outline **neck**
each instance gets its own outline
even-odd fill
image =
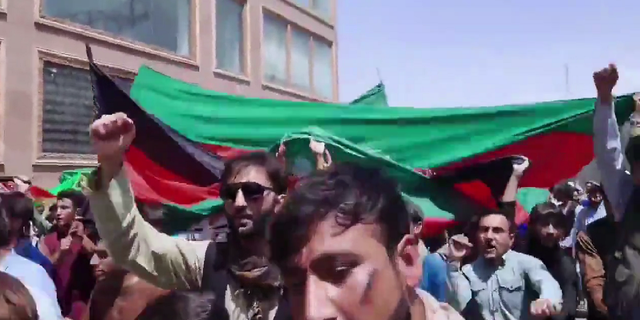
[[[8,246],[0,248],[0,262],[7,256],[11,253],[12,247],[13,246]]]
[[[409,313],[410,320],[426,320],[426,308],[423,301],[415,291],[410,287],[408,297],[410,302]]]
[[[257,237],[253,237],[242,239],[240,239],[239,244],[243,251],[240,255],[243,257],[259,256],[260,257],[269,257],[268,243],[264,238],[255,236]]]

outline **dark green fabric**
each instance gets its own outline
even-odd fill
[[[350,105],[354,105],[361,106],[365,105],[372,106],[382,106],[387,107],[389,106],[386,93],[385,87],[383,83],[381,82],[371,89],[356,99],[351,102]]]

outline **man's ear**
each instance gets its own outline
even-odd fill
[[[404,277],[409,287],[416,287],[419,283],[422,277],[423,270],[420,261],[418,246],[419,239],[414,235],[406,235],[399,244],[398,243],[396,262],[398,269]]]
[[[280,211],[284,202],[286,198],[286,194],[280,194],[279,196],[278,194],[275,200],[275,211],[276,213]]]

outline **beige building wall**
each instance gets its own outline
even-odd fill
[[[53,120],[43,112],[44,100],[49,93],[43,77],[49,74],[53,77],[68,66],[75,68],[87,68],[85,43],[91,44],[96,62],[105,67],[112,74],[126,78],[133,78],[137,69],[144,64],[171,76],[200,85],[205,88],[243,96],[264,98],[315,101],[338,101],[337,63],[336,59],[335,0],[162,0],[163,3],[190,2],[190,21],[187,53],[181,55],[169,50],[130,39],[126,36],[100,31],[68,20],[47,15],[45,5],[74,5],[74,1],[107,3],[112,0],[0,0],[0,142],[0,170],[6,175],[31,175],[35,185],[49,188],[56,186],[60,171],[96,165],[95,157],[89,153],[49,152],[43,146],[43,128],[47,121],[56,121],[58,127],[65,125],[63,120]],[[304,31],[311,39],[309,52],[315,52],[319,40],[329,45],[331,62],[329,67],[331,88],[324,88],[324,92],[330,92],[330,96],[321,97],[315,89],[297,91],[291,82],[294,76],[293,60],[301,58],[295,52],[296,31]],[[216,49],[217,38],[216,1],[235,1],[242,6],[242,42],[242,71],[238,73],[224,71],[217,67]],[[264,17],[265,12],[278,19],[285,28],[286,66],[286,80],[274,84],[263,76],[265,72]],[[116,19],[97,10],[89,15],[83,13],[83,19],[100,19],[107,24]],[[316,72],[315,58],[310,58],[309,74]],[[49,114],[57,112],[55,103],[48,102]],[[77,144],[87,144],[86,136],[82,135]],[[322,6],[323,15],[314,10],[314,5]],[[70,90],[72,96],[87,93]],[[314,88],[314,76],[310,76],[310,86]],[[52,100],[64,101],[65,95]],[[148,15],[142,14],[142,19],[149,19]]]

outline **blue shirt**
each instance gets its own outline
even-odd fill
[[[50,260],[37,248],[32,244],[28,241],[21,241],[14,249],[17,254],[43,267],[49,276],[54,280],[54,267]]]
[[[447,264],[440,253],[434,253],[426,256],[423,262],[423,275],[419,287],[430,294],[440,302],[447,303]]]
[[[44,319],[59,320],[63,319],[58,303],[57,298],[56,289],[53,281],[42,267],[35,263],[27,259],[22,257],[13,250],[0,261],[0,271],[4,272],[16,278],[22,282],[29,291],[35,302],[40,319]]]
[[[451,306],[461,312],[471,300],[475,300],[483,319],[507,320],[530,319],[530,304],[536,296],[542,299],[547,299],[556,304],[562,304],[562,291],[559,284],[547,270],[543,263],[538,259],[532,256],[510,250],[503,256],[504,264],[498,267],[489,264],[481,257],[472,263],[464,266],[460,269],[448,264],[448,279],[451,292],[448,300]]]

